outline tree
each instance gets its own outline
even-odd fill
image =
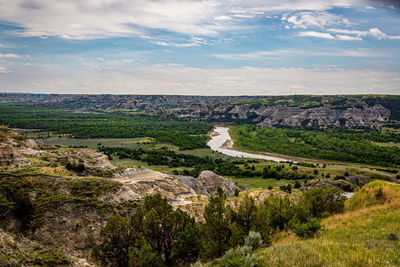
[[[224,252],[231,247],[236,246],[240,239],[241,234],[237,224],[233,222],[232,218],[234,214],[233,210],[225,205],[227,197],[222,188],[218,185],[216,195],[210,199],[209,204],[205,207],[204,216],[205,219],[204,230],[206,240],[205,249],[206,256],[210,258],[214,258],[222,256]]]
[[[180,263],[188,263],[196,260],[201,248],[201,240],[198,228],[194,219],[184,212],[179,209],[173,210],[172,206],[168,203],[166,198],[164,198],[159,194],[145,196],[144,205],[140,206],[137,210],[131,217],[131,227],[133,234],[137,237],[141,237],[149,247],[151,252],[161,256],[165,265],[170,266]]]
[[[179,209],[174,210],[167,200],[158,194],[146,196],[144,202],[131,216],[130,220],[120,215],[110,217],[106,225],[101,231],[102,243],[95,248],[94,253],[97,258],[101,259],[104,263],[115,266],[163,266],[184,265],[196,260],[202,247],[202,241],[200,236],[199,229],[194,219],[184,212]]]
[[[240,206],[237,213],[237,219],[238,223],[242,230],[245,235],[246,235],[254,228],[257,210],[257,208],[255,205],[254,199],[248,196],[245,196],[240,204]]]
[[[133,237],[128,218],[122,216],[118,214],[108,218],[106,226],[101,230],[100,235],[102,239],[102,243],[94,248],[94,253],[95,257],[99,258],[102,262],[110,265],[119,266],[129,266],[129,251],[131,246],[134,245],[134,237]]]
[[[298,204],[300,207],[304,207],[309,213],[309,217],[318,217],[316,218],[326,217],[327,215],[342,212],[344,209],[344,204],[346,197],[342,196],[340,191],[333,187],[315,187],[310,190],[303,193],[300,200]]]

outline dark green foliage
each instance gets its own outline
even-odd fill
[[[216,195],[210,199],[209,203],[206,207],[204,213],[205,224],[204,225],[204,232],[206,241],[205,244],[205,253],[208,258],[213,258],[222,256],[224,252],[230,248],[235,246],[244,240],[243,234],[234,221],[233,214],[234,213],[230,207],[225,204],[227,198],[225,192],[218,186]]]
[[[292,230],[298,237],[303,238],[309,238],[314,236],[316,232],[322,228],[321,221],[321,219],[317,218],[312,218],[310,221],[302,223],[293,223],[291,226]]]
[[[166,199],[157,194],[146,196],[143,205],[139,206],[135,213],[131,215],[130,219],[117,215],[110,218],[108,223],[101,233],[102,237],[102,242],[96,249],[94,254],[97,258],[118,266],[176,266],[182,264],[186,264],[193,262],[197,259],[202,245],[199,229],[193,218],[179,209],[173,210],[172,206],[168,203]]]
[[[287,184],[289,185],[284,185],[280,186],[280,190],[281,190],[290,194],[292,192],[292,188],[291,184]]]
[[[20,230],[24,231],[27,229],[28,225],[32,219],[32,217],[34,214],[34,207],[31,201],[29,194],[22,190],[19,190],[15,195],[15,199],[14,212],[17,218],[21,220],[22,224],[22,229]]]
[[[344,204],[346,197],[341,195],[341,192],[337,188],[331,187],[315,187],[310,190],[304,192],[301,197],[299,205],[308,211],[310,216],[319,218],[324,217],[331,214],[343,212],[344,208]]]
[[[391,231],[387,237],[388,240],[393,241],[398,241],[399,239],[398,235],[396,233],[392,232]]]
[[[256,151],[265,151],[301,157],[314,158],[364,163],[383,166],[396,166],[400,165],[400,148],[393,146],[381,146],[375,145],[371,142],[395,142],[400,143],[400,135],[396,133],[389,133],[373,129],[360,129],[332,130],[327,131],[323,129],[319,130],[287,129],[276,129],[259,127],[254,125],[231,126],[231,133],[237,146]]]
[[[212,125],[204,122],[188,122],[164,119],[154,116],[139,114],[133,116],[128,113],[118,112],[94,112],[78,113],[71,111],[41,108],[25,106],[7,105],[2,104],[0,107],[0,125],[7,125],[11,127],[29,128],[49,130],[59,134],[71,134],[76,138],[122,138],[151,137],[156,138],[157,142],[170,143],[178,146],[182,149],[189,149],[202,148],[206,147],[206,142],[208,138],[207,133],[212,129]]]
[[[382,186],[381,188],[380,186],[375,194],[376,201],[377,200],[383,200],[384,198],[384,194]]]
[[[100,147],[99,151],[109,156],[114,155],[121,159],[128,159],[144,161],[149,165],[161,165],[168,166],[172,168],[183,167],[191,167],[192,170],[185,169],[182,171],[174,170],[172,174],[197,177],[202,170],[211,170],[220,175],[226,176],[243,177],[257,177],[283,179],[293,180],[304,179],[309,179],[313,177],[305,174],[300,174],[287,168],[286,169],[281,166],[276,166],[272,168],[269,166],[264,168],[262,172],[247,165],[248,168],[240,168],[239,164],[245,164],[252,162],[252,160],[246,160],[230,159],[226,160],[217,158],[206,157],[202,157],[186,154],[178,153],[163,147],[159,149],[146,150],[141,148],[135,149],[115,147]]]
[[[72,162],[67,162],[65,166],[67,170],[69,170],[79,173],[81,173],[86,170],[86,168],[84,164],[83,163],[79,163],[77,164],[74,162],[70,163]]]
[[[94,248],[94,255],[99,259],[106,265],[121,266],[129,266],[129,252],[130,248],[134,243],[134,237],[132,232],[130,228],[130,224],[128,219],[118,214],[109,218],[106,226],[101,230],[100,235],[102,239],[102,243]]]
[[[266,198],[262,204],[258,207],[257,221],[258,223],[262,222],[264,224],[268,225],[268,228],[272,229],[273,231],[278,230],[283,230],[287,228],[289,221],[293,218],[295,211],[295,206],[290,200],[288,196],[283,197],[275,194],[271,194],[268,198]]]
[[[252,230],[255,229],[256,222],[257,208],[255,204],[254,199],[247,196],[245,196],[240,204],[240,206],[237,212],[237,220],[238,224],[241,228],[243,233],[249,233],[251,229]]]

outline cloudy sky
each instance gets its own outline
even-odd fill
[[[375,93],[400,94],[400,1],[332,0],[164,0],[0,0],[0,92],[63,93],[161,94],[220,95],[334,94],[364,94]]]

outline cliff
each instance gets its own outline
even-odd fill
[[[372,107],[349,108],[341,109],[324,107],[312,108],[290,107],[279,107],[263,105],[241,104],[223,104],[215,106],[195,104],[186,109],[182,109],[176,116],[181,119],[197,119],[218,122],[235,122],[255,124],[268,127],[280,126],[297,127],[324,126],[347,127],[370,127],[381,126],[390,121],[391,111],[380,105],[376,105]]]

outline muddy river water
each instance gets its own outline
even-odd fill
[[[289,159],[280,157],[260,154],[243,152],[241,151],[235,150],[231,148],[233,143],[229,133],[229,127],[216,127],[211,135],[211,139],[206,144],[213,150],[230,156],[248,158],[257,159],[261,159],[270,160],[278,162],[283,161],[290,161]]]

